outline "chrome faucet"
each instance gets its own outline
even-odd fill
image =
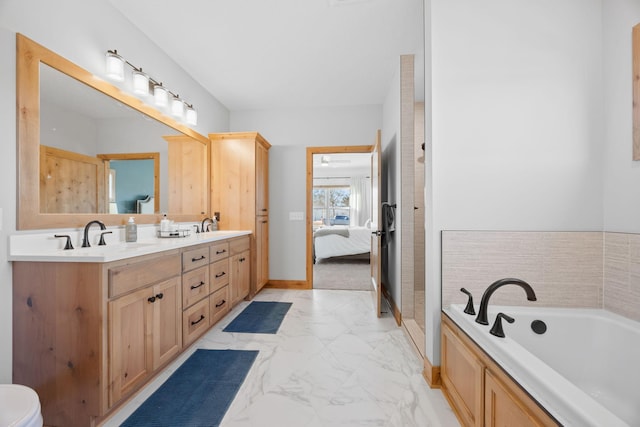
[[[106,230],[106,227],[103,222],[102,222],[98,220],[93,220],[86,224],[86,225],[84,229],[84,235],[81,247],[90,247],[89,239],[88,234],[90,227],[94,224],[95,224],[99,225],[101,230]]]
[[[213,225],[213,219],[206,217],[208,218],[203,219],[202,223],[201,224],[201,232],[204,232],[202,233],[209,231],[209,227],[208,224],[206,229],[205,227],[205,223],[208,222],[212,225]]]
[[[536,301],[537,299],[533,288],[526,282],[520,279],[510,278],[504,278],[496,281],[487,287],[482,296],[479,309],[478,314],[475,320],[476,322],[484,325],[488,325],[487,314],[487,308],[491,295],[500,287],[511,284],[520,286],[525,290],[528,301]]]

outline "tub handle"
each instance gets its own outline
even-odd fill
[[[460,291],[467,295],[468,299],[467,304],[464,310],[464,313],[471,315],[476,315],[473,304],[473,299],[472,295],[469,291],[464,288],[461,288]]]
[[[515,319],[501,312],[496,316],[495,321],[490,331],[492,335],[502,338],[506,337],[505,336],[502,325],[502,319],[506,320],[509,323],[513,323]]]

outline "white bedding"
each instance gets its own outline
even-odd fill
[[[355,227],[353,228],[348,228],[349,234],[348,238],[340,235],[330,234],[329,235],[317,236],[314,238],[315,250],[315,255],[316,259],[328,258],[332,257],[350,255],[369,253],[371,245],[371,229],[364,227]]]

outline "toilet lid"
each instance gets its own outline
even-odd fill
[[[40,403],[37,393],[33,390],[23,385],[11,384],[0,384],[0,426],[17,426],[26,425],[27,422],[37,418],[40,414]]]

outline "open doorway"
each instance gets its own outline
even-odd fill
[[[370,261],[371,239],[371,146],[335,146],[333,147],[311,147],[307,149],[307,203],[308,207],[307,236],[307,280],[314,289],[370,290],[371,272]]]

